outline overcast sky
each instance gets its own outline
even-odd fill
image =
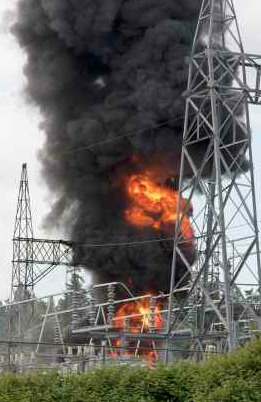
[[[0,209],[0,300],[6,299],[10,292],[12,249],[12,239],[21,168],[23,161],[28,164],[29,179],[35,236],[41,238],[51,238],[55,234],[44,231],[41,224],[48,208],[48,192],[40,178],[40,167],[37,157],[37,152],[41,147],[44,140],[44,135],[38,128],[40,118],[37,108],[27,102],[23,93],[23,89],[25,82],[23,75],[23,67],[25,58],[14,39],[8,31],[8,27],[12,21],[13,17],[12,10],[15,6],[16,0],[0,0],[0,52],[1,56],[0,73],[0,115],[1,129],[0,134],[1,138],[0,157],[0,192],[1,196]],[[261,53],[261,31],[260,26],[261,0],[234,0],[239,22],[246,51],[250,53]],[[261,107],[252,107],[251,115],[254,143],[254,158],[257,183],[261,183]],[[63,285],[65,276],[63,270],[50,276],[37,293],[48,294],[60,289]],[[258,205],[261,205],[261,186],[257,186]],[[62,233],[56,235],[62,238]]]

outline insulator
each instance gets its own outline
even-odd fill
[[[61,342],[61,332],[59,323],[58,318],[57,316],[54,316],[54,322],[53,320],[54,326],[54,343],[56,344],[60,344]]]
[[[54,331],[54,342],[55,344],[59,344],[60,342],[60,336],[58,328],[55,328]]]
[[[125,332],[129,332],[130,330],[130,319],[129,317],[125,317],[124,322],[124,326]]]
[[[108,286],[108,301],[109,303],[113,303],[115,299],[115,285],[112,284]]]
[[[89,304],[90,302],[89,319],[90,325],[94,325],[95,323],[96,318],[96,314],[95,301],[93,288],[89,291],[90,299]]]
[[[197,313],[197,307],[191,306],[190,307],[188,319],[188,321],[191,325],[196,323]]]
[[[175,298],[173,296],[171,306],[170,320],[170,323],[173,323],[175,319],[175,308],[177,307]]]
[[[251,334],[251,330],[250,323],[247,319],[244,324],[244,332],[246,336],[250,336]]]
[[[107,309],[108,313],[108,321],[109,325],[112,325],[115,309],[114,305],[115,299],[115,285],[112,285],[112,284],[108,286],[108,305]]]
[[[73,328],[75,328],[77,326],[78,320],[78,310],[77,312],[78,304],[78,300],[76,292],[73,292],[71,296],[71,300],[72,316],[72,321],[71,323]]]
[[[95,356],[95,346],[92,341],[91,341],[88,347],[88,352],[90,356]]]
[[[213,354],[217,352],[217,348],[216,345],[208,344],[210,345],[206,345],[205,353],[206,352],[208,354]]]
[[[90,355],[91,353],[91,346],[87,345],[84,345],[83,350],[83,355],[86,356]]]
[[[155,298],[152,297],[150,300],[149,315],[149,327],[151,330],[155,330],[156,329],[155,324],[155,320],[156,306],[156,302]]]
[[[110,305],[107,307],[108,315],[108,324],[111,325],[112,325],[113,321],[114,313],[114,306]]]

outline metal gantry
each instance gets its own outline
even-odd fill
[[[72,309],[58,314],[73,314],[73,335],[98,340],[105,340],[113,356],[113,340],[120,337],[123,354],[130,339],[134,340],[135,355],[139,354],[141,340],[149,340],[156,355],[158,351],[156,342],[160,343],[160,349],[164,350],[166,363],[175,358],[171,351],[181,348],[199,358],[209,350],[217,353],[231,350],[242,340],[249,339],[255,331],[260,331],[260,295],[261,277],[260,254],[253,166],[249,104],[261,105],[261,56],[244,53],[234,7],[232,0],[203,0],[189,63],[188,87],[185,93],[186,104],[179,187],[180,200],[187,199],[187,207],[193,201],[195,213],[191,223],[195,230],[195,247],[197,251],[197,259],[193,265],[185,250],[191,246],[191,238],[187,244],[180,228],[189,211],[178,207],[178,220],[175,230],[173,255],[169,294],[160,296],[162,307],[161,312],[165,325],[159,330],[155,330],[153,324],[156,296],[150,295],[135,297],[129,294],[124,300],[117,300],[113,291],[117,283],[96,285],[108,289],[108,302],[96,303],[90,290],[88,305],[79,308],[73,304]],[[25,163],[22,170],[13,242],[12,301],[16,289],[30,290],[58,265],[73,266],[72,257],[76,244],[60,240],[35,239],[33,233],[27,172]],[[129,330],[128,316],[124,318],[124,328],[117,329],[115,311],[123,303],[139,303],[140,299],[150,297],[150,312],[141,316],[149,322],[149,329],[135,334]],[[182,291],[180,283],[187,283],[182,279],[176,284],[176,271],[182,263],[186,270],[185,276],[191,278],[189,283]],[[86,310],[88,324],[77,326],[77,312]],[[21,309],[27,301],[19,302],[19,296],[11,306]],[[51,312],[47,309],[42,329],[48,317],[57,317],[57,311]]]
[[[27,297],[37,284],[57,266],[74,266],[72,262],[73,247],[76,246],[71,242],[60,240],[38,239],[34,238],[30,200],[27,166],[24,162],[22,169],[15,222],[13,241],[12,279],[11,300],[18,297],[18,289],[22,290],[27,292]]]
[[[70,290],[50,295],[12,302],[0,308],[17,309],[28,313],[31,309],[36,311],[36,318],[30,323],[23,323],[23,338],[12,337],[7,343],[10,349],[0,352],[0,369],[11,367],[21,371],[45,369],[61,370],[63,366],[68,369],[76,364],[81,371],[102,364],[153,364],[160,360],[164,349],[166,332],[164,325],[167,311],[165,301],[169,297],[165,293],[157,296],[150,294],[134,296],[125,284],[118,282],[111,282],[92,286],[81,289],[77,292]],[[86,301],[83,305],[70,303],[66,306],[58,302],[59,298],[70,300],[73,296],[83,294]],[[182,341],[187,334],[176,334],[177,340]],[[182,351],[172,346],[172,352],[179,355]],[[122,307],[132,306],[131,310],[126,310],[124,315]],[[104,297],[103,302],[99,301],[101,292]],[[156,324],[160,316],[162,325]],[[74,320],[75,313],[79,319]]]
[[[11,303],[8,308],[8,336],[9,342],[17,341],[22,342],[24,335],[24,328],[30,328],[30,324],[33,320],[34,311],[33,304],[27,305],[20,302],[34,299],[34,287],[57,266],[72,266],[73,243],[60,240],[34,239],[30,199],[27,166],[24,162],[22,169],[15,222],[13,242],[12,277],[11,288]]]
[[[172,340],[172,332],[184,326],[192,305],[196,306],[194,328],[200,347],[205,348],[206,334],[211,328],[222,327],[227,335],[227,348],[230,352],[239,341],[238,330],[241,320],[247,317],[252,319],[257,329],[261,325],[256,309],[260,299],[261,271],[256,201],[254,179],[249,104],[260,104],[261,89],[260,84],[261,56],[246,54],[243,48],[234,6],[232,0],[203,0],[189,63],[188,87],[185,95],[186,103],[179,186],[180,199],[186,198],[195,204],[195,214],[192,222],[197,240],[197,259],[192,267],[186,256],[186,245],[180,234],[180,228],[187,213],[179,208],[175,233],[170,292],[168,320],[168,338]],[[179,312],[173,318],[172,309],[179,302],[176,297],[177,284],[174,282],[180,259],[186,268],[191,280],[186,296],[181,303]]]
[[[70,267],[75,265],[72,262],[72,252],[75,245],[71,242],[63,240],[55,240],[31,238],[14,237],[13,242],[15,253],[12,261],[18,266],[22,267],[30,264],[32,267],[32,274],[29,282],[24,276],[22,283],[25,288],[32,288],[53,270],[56,266],[66,266]],[[30,255],[28,252],[30,249]]]

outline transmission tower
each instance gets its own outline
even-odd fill
[[[29,298],[31,293],[36,285],[56,267],[62,265],[70,267],[76,265],[72,263],[72,249],[77,246],[71,242],[60,240],[39,239],[34,238],[30,200],[28,178],[27,169],[27,165],[23,163],[22,169],[15,222],[13,242],[12,279],[11,300],[14,300],[15,294],[17,299]],[[21,292],[27,294],[22,296]]]
[[[62,265],[69,267],[72,265],[72,254],[73,243],[60,240],[36,239],[34,237],[27,170],[27,165],[23,163],[19,189],[18,200],[15,221],[13,243],[12,277],[11,290],[11,303],[9,307],[8,322],[8,335],[10,343],[13,340],[21,342],[25,331],[30,327],[34,311],[34,303],[27,304],[28,299],[32,299],[32,295],[36,284],[37,284],[55,268]],[[17,349],[20,354],[21,350],[20,345]]]
[[[180,235],[182,222],[188,212],[178,207],[178,221],[175,232],[168,315],[168,337],[169,343],[175,330],[185,327],[191,304],[196,308],[193,336],[202,348],[211,337],[211,330],[222,327],[227,350],[231,351],[239,341],[239,330],[240,322],[247,317],[255,322],[255,328],[260,328],[260,321],[256,312],[256,304],[260,297],[261,273],[255,190],[254,181],[249,104],[261,105],[261,56],[244,53],[241,37],[234,7],[233,0],[203,0],[189,63],[188,87],[185,95],[186,103],[179,186],[180,199],[186,198],[194,203],[196,210],[192,223],[197,241],[197,259],[192,267],[186,255],[186,244]],[[175,282],[176,271],[181,260],[191,280],[189,288],[178,312],[173,316],[173,306],[177,305],[176,291],[178,286]],[[204,153],[199,157],[195,151],[203,146]],[[214,283],[212,274],[218,270],[218,280]]]
[[[25,291],[33,289],[34,283],[33,276],[34,278],[32,259],[33,261],[33,251],[30,240],[33,239],[33,229],[30,199],[27,169],[27,165],[23,163],[22,168],[19,190],[18,199],[13,238],[25,238],[29,240],[24,245],[19,242],[13,241],[13,259],[12,263],[13,267],[12,272],[12,280],[11,299],[13,300],[19,288],[20,289]],[[21,262],[22,258],[24,262]]]

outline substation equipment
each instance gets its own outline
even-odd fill
[[[77,306],[77,296],[72,297],[72,307],[66,311],[59,311],[50,304],[43,316],[43,322],[33,354],[40,354],[41,336],[47,319],[52,318],[56,329],[56,344],[60,346],[59,355],[63,355],[69,364],[75,357],[70,348],[78,347],[78,353],[84,361],[106,362],[143,361],[140,351],[144,342],[153,350],[155,360],[160,359],[167,363],[178,358],[202,358],[210,353],[230,352],[238,345],[255,336],[261,330],[260,303],[261,266],[253,163],[249,105],[261,105],[261,56],[244,52],[233,0],[203,0],[189,61],[188,87],[184,95],[186,104],[179,184],[180,199],[186,198],[189,205],[192,200],[196,208],[190,223],[194,229],[197,254],[196,262],[191,266],[184,251],[184,241],[180,230],[183,220],[189,212],[178,207],[178,219],[175,229],[169,294],[134,296],[125,284],[115,283],[95,285],[86,290],[88,302],[85,306]],[[8,309],[16,311],[16,325],[10,324],[10,341],[22,339],[19,330],[21,306],[37,299],[33,294],[34,286],[59,265],[73,267],[73,253],[78,245],[70,241],[34,239],[26,165],[22,169],[13,243],[12,296]],[[139,303],[144,298],[149,298],[149,310],[147,314],[148,326],[134,333],[129,330],[129,316],[124,317],[124,328],[117,330],[115,310],[123,303]],[[72,315],[71,335],[74,340],[71,344],[65,342],[59,322],[61,315],[67,313]],[[182,289],[175,281],[176,260],[182,261],[190,278],[188,285]],[[155,307],[160,304],[164,325],[159,329],[154,326]],[[193,149],[206,143],[204,157],[195,159]],[[102,303],[97,301],[94,293],[102,288],[106,297]],[[83,309],[86,313],[85,324],[77,318]],[[115,354],[115,339],[120,339],[119,352]],[[130,344],[134,353],[126,354]],[[85,339],[85,343],[77,344],[78,338]],[[248,160],[248,167],[243,163],[244,157]],[[182,290],[183,298],[178,297]]]

